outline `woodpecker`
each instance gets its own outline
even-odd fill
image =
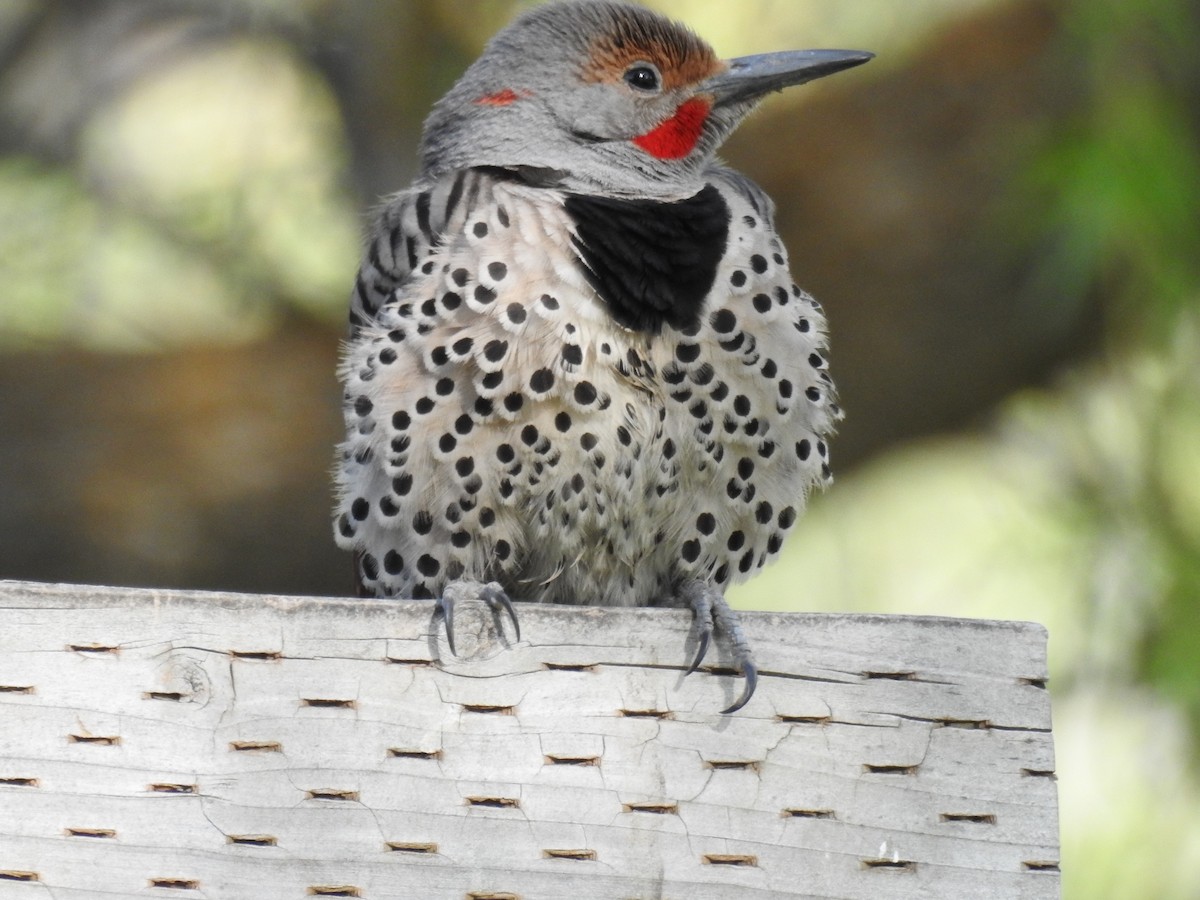
[[[360,595],[433,599],[453,651],[453,604],[469,596],[483,600],[520,635],[512,600],[583,605],[691,607],[698,645],[689,673],[701,664],[715,629],[729,641],[745,687],[727,714],[745,706],[757,683],[755,659],[724,589],[753,575],[778,553],[813,487],[830,481],[827,440],[841,415],[827,366],[826,326],[820,305],[793,282],[768,197],[753,182],[715,160],[715,151],[765,94],[865,63],[871,52],[829,50],[780,52],[723,60],[691,30],[641,6],[604,0],[570,0],[535,7],[499,33],[430,113],[422,134],[419,178],[383,204],[351,295],[350,335],[340,365],[347,435],[336,464],[335,540],[353,553]]]

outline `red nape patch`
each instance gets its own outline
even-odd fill
[[[474,101],[476,104],[483,105],[505,106],[514,103],[523,96],[529,96],[525,93],[519,94],[510,88],[506,88],[498,92],[480,97]]]
[[[673,116],[649,132],[633,139],[635,144],[659,159],[680,159],[687,156],[694,148],[701,134],[711,108],[710,104],[707,100],[697,97],[688,100],[679,106]]]

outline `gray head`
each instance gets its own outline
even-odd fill
[[[426,122],[421,151],[423,174],[433,178],[451,170],[484,165],[520,169],[569,190],[608,195],[672,198],[694,193],[702,171],[727,136],[765,94],[866,62],[873,54],[856,51],[794,51],[723,60],[691,30],[641,6],[605,0],[576,0],[543,5],[524,14],[492,39],[482,55],[436,105]]]

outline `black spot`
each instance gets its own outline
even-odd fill
[[[571,480],[571,486],[575,493],[579,494],[583,492],[586,485],[583,475],[579,473],[575,473]]]
[[[514,491],[514,487],[510,480],[506,478],[501,481],[499,487],[499,492],[502,497],[506,499],[512,496]]]
[[[744,457],[739,460],[737,467],[738,476],[743,480],[747,480],[752,477],[755,467],[754,463],[749,457]]]
[[[434,599],[434,593],[425,582],[419,582],[412,590],[412,599]]]
[[[498,206],[496,209],[496,217],[499,224],[503,227],[509,227],[509,218],[506,209],[502,206]]]
[[[525,308],[522,304],[513,302],[509,304],[506,310],[506,314],[509,320],[513,324],[518,325],[524,322],[528,316]]]
[[[739,288],[744,286],[748,278],[743,270],[735,270],[730,277],[730,281],[733,286]]]
[[[538,441],[539,435],[538,429],[533,424],[527,424],[522,430],[520,434],[522,442],[528,446],[532,446]]]
[[[383,563],[384,569],[388,574],[395,575],[399,574],[404,568],[403,558],[396,550],[392,549],[387,552],[383,559]]]
[[[817,450],[818,454],[821,458],[825,458],[827,455],[827,447],[824,441],[819,440],[817,443]]]
[[[499,371],[485,373],[480,382],[484,389],[493,390],[501,385],[503,381],[503,372]]]
[[[743,547],[745,542],[745,534],[740,530],[736,530],[729,535],[727,542],[727,548],[731,551],[735,552]]]
[[[529,380],[529,384],[532,390],[538,393],[547,393],[553,386],[555,377],[552,371],[548,368],[542,368],[533,373]]]
[[[427,511],[422,510],[417,512],[413,517],[412,522],[413,529],[417,534],[422,535],[429,534],[432,529],[433,523],[433,516]]]
[[[776,447],[775,443],[772,441],[764,441],[758,449],[758,454],[765,459],[769,459],[775,451]]]
[[[494,524],[496,517],[494,510],[489,507],[485,507],[480,510],[479,517],[480,525],[485,528],[492,526]]]
[[[582,258],[582,272],[619,324],[638,331],[658,333],[664,323],[679,329],[696,323],[702,302],[711,289],[727,244],[730,213],[717,187],[707,185],[693,197],[675,202],[622,199],[576,194],[567,195],[564,206],[576,225],[575,244]]]
[[[767,548],[768,553],[773,554],[778,553],[782,545],[783,539],[781,535],[777,533],[775,533],[768,539]]]
[[[506,410],[514,413],[518,411],[522,408],[524,401],[523,395],[518,392],[512,392],[507,395],[503,401]]]
[[[391,348],[385,348],[379,352],[379,359],[382,365],[391,365],[397,360],[397,354],[395,350]]]
[[[411,489],[413,482],[413,478],[411,474],[406,473],[395,477],[392,482],[392,488],[395,493],[400,496],[406,496]]]
[[[665,441],[662,448],[662,455],[665,460],[671,460],[676,455],[677,449],[674,441],[668,438]]]
[[[816,353],[811,353],[808,359],[809,363],[813,368],[820,369],[824,367],[825,361],[823,357]]]
[[[663,369],[663,379],[669,384],[673,385],[682,383],[686,376],[686,372],[673,364]]]
[[[712,365],[706,363],[691,370],[690,375],[692,382],[698,386],[705,386],[709,384],[715,376],[715,370]]]
[[[733,406],[736,414],[743,417],[749,415],[751,408],[751,403],[748,397],[744,395],[737,395],[734,399]]]
[[[438,346],[433,349],[430,354],[430,359],[434,366],[440,367],[446,365],[449,361],[448,352],[444,346]]]
[[[460,477],[465,477],[469,475],[474,471],[475,464],[473,457],[460,457],[455,464],[455,470]]]
[[[459,356],[465,356],[470,352],[474,345],[474,340],[469,337],[463,337],[456,341],[452,345],[452,349],[455,354]]]
[[[720,403],[728,396],[730,390],[728,384],[722,380],[710,391],[710,395],[714,401]]]
[[[743,220],[744,224],[749,228],[754,229],[757,225],[757,221],[754,217],[749,215],[744,215]]]
[[[474,235],[479,238],[485,237],[488,233],[488,227],[486,223],[482,222],[476,222],[472,229]]]
[[[487,269],[489,275],[493,280],[498,281],[504,279],[507,273],[507,266],[502,262],[497,261],[488,264]]]
[[[355,534],[355,530],[348,517],[346,514],[342,514],[338,520],[338,528],[341,535],[348,538],[353,536]]]
[[[581,345],[570,343],[565,343],[562,348],[562,357],[565,362],[572,365],[581,365],[583,360],[583,355]]]
[[[724,341],[719,341],[719,346],[724,350],[730,352],[734,352],[738,350],[744,345],[746,338],[745,333],[739,332],[731,339]]]
[[[415,405],[415,409],[418,414],[426,415],[433,410],[435,406],[435,402],[431,399],[427,397],[423,397],[418,400]]]
[[[453,546],[460,549],[468,546],[471,542],[471,537],[469,533],[463,530],[458,530],[452,534],[450,539]]]
[[[785,260],[781,253],[777,252],[772,255],[772,258],[777,265],[785,265]]]
[[[543,294],[540,299],[541,304],[545,309],[553,311],[559,309],[559,301],[554,297],[548,294]]]
[[[766,272],[768,267],[767,260],[761,254],[754,254],[750,259],[750,265],[754,272],[761,275]]]
[[[565,412],[559,412],[555,418],[555,425],[558,431],[565,433],[570,430],[572,422],[570,415]]]
[[[768,358],[761,368],[762,375],[768,379],[772,379],[777,375],[778,369],[777,365],[774,360]]]
[[[441,301],[444,308],[448,311],[452,311],[460,306],[462,299],[460,294],[451,291],[443,294]]]
[[[795,325],[797,330],[802,333],[807,333],[810,329],[810,324],[807,319],[801,318]]]
[[[583,406],[589,405],[597,399],[597,392],[594,386],[588,381],[581,381],[574,387],[574,398],[576,403]]]
[[[808,387],[805,392],[807,398],[813,402],[818,402],[821,398],[821,393],[819,389],[815,387]]]
[[[752,548],[744,554],[739,561],[738,568],[741,573],[748,573],[753,568],[754,562],[754,553]]]
[[[704,419],[708,414],[708,405],[702,400],[698,400],[690,406],[689,409],[690,414],[697,419]]]
[[[792,527],[796,520],[797,514],[794,507],[788,506],[781,511],[778,518],[779,527],[786,530]]]
[[[726,489],[727,496],[731,499],[735,499],[740,496],[742,492],[742,488],[737,479],[732,478],[727,482]]]
[[[370,580],[374,580],[378,578],[378,564],[374,556],[368,553],[364,553],[360,558],[360,564],[362,572],[366,579]]]
[[[460,523],[462,516],[462,512],[458,506],[454,504],[451,504],[445,509],[444,516],[448,523],[453,525]]]
[[[391,440],[390,445],[393,452],[399,454],[406,452],[410,446],[411,440],[407,435],[398,435]]]
[[[467,269],[463,268],[456,268],[451,276],[453,281],[458,287],[462,287],[466,285],[469,279],[469,273]]]
[[[495,291],[481,284],[475,287],[474,292],[474,297],[477,302],[484,305],[489,304],[494,301],[496,295]]]
[[[789,297],[787,289],[782,286],[777,286],[774,291],[776,302],[781,306],[785,306],[789,301]]]
[[[811,453],[811,445],[809,440],[804,439],[796,443],[795,450],[798,459],[805,462],[809,457]]]
[[[511,444],[503,443],[498,446],[496,450],[497,459],[502,463],[506,464],[512,462],[515,457],[515,450]]]
[[[354,408],[357,415],[361,417],[368,415],[373,410],[373,403],[367,396],[360,396],[355,400]]]
[[[436,303],[436,299],[430,298],[422,303],[421,310],[422,314],[427,317],[431,317],[435,316],[437,312]]]
[[[774,515],[774,511],[770,503],[766,501],[761,501],[757,507],[755,513],[756,521],[760,524],[766,524],[770,523]]]
[[[445,433],[440,437],[438,446],[441,452],[448,453],[454,450],[457,445],[457,438],[453,435],[449,433]]]
[[[494,549],[496,556],[500,561],[505,561],[510,557],[512,550],[511,546],[507,540],[500,540],[496,542]]]
[[[484,345],[483,351],[485,359],[493,363],[501,361],[504,357],[509,346],[506,340],[493,339]]]
[[[390,496],[386,495],[380,499],[379,504],[380,512],[387,516],[392,517],[398,514],[399,509]]]
[[[362,521],[366,519],[369,512],[369,503],[365,498],[359,497],[354,500],[351,507],[351,514],[355,520]]]
[[[590,451],[595,448],[598,442],[598,439],[596,435],[590,432],[586,432],[581,436],[580,441],[581,447],[586,451]]]
[[[714,533],[716,525],[715,515],[705,512],[698,516],[696,523],[696,527],[699,532],[704,535],[710,535]]]
[[[423,575],[427,577],[434,577],[440,570],[440,565],[438,561],[428,554],[423,554],[418,560],[417,565],[418,571]]]
[[[693,539],[684,542],[681,548],[681,555],[684,560],[689,563],[693,563],[699,558],[701,550],[700,541]]]
[[[623,446],[630,446],[632,439],[631,434],[625,426],[622,425],[617,427],[616,432],[618,439]]]
[[[677,346],[675,355],[680,362],[689,363],[693,362],[699,357],[701,348],[698,344],[690,343],[681,343]]]
[[[435,392],[440,396],[446,396],[450,394],[454,391],[455,384],[453,380],[447,376],[438,380],[435,384]]]
[[[760,313],[764,314],[770,311],[772,307],[772,300],[766,293],[759,293],[754,296],[752,302],[756,310]]]
[[[792,396],[794,388],[792,382],[786,379],[784,379],[779,382],[778,391],[781,397],[785,399],[789,399]]]
[[[411,418],[407,412],[401,410],[393,414],[392,419],[392,424],[393,428],[399,431],[405,431],[411,424]]]

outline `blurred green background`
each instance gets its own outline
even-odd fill
[[[870,66],[770,99],[723,152],[775,197],[797,280],[824,302],[833,328],[834,368],[848,416],[834,447],[838,484],[817,499],[777,565],[735,594],[744,608],[859,610],[1039,620],[1049,628],[1062,815],[1064,891],[1068,899],[1200,897],[1200,374],[1200,6],[1193,0],[740,0],[660,0],[650,4],[690,23],[726,56],[803,46],[860,46],[880,54]],[[362,231],[376,198],[409,183],[423,114],[521,3],[397,0],[0,0],[0,578],[344,595],[351,566],[330,540],[328,475],[340,424],[334,366]]]

